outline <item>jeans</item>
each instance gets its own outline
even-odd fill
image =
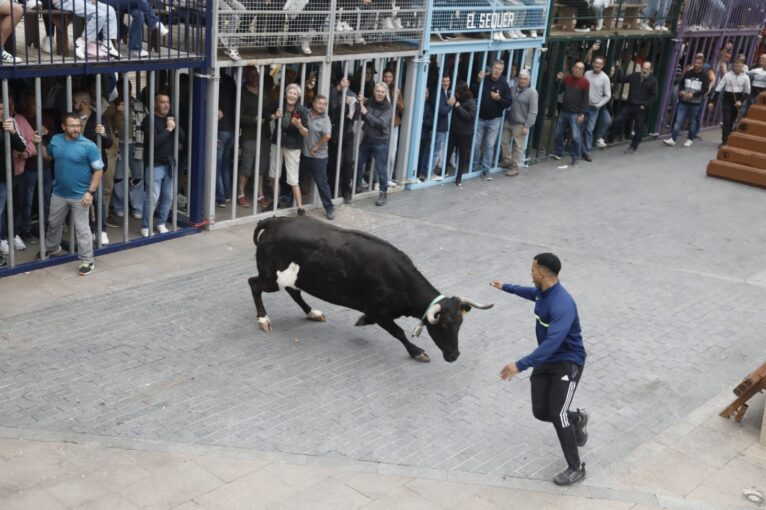
[[[7,239],[6,232],[7,228],[5,215],[6,216],[7,189],[6,183],[4,177],[0,182],[0,239]]]
[[[85,33],[85,37],[88,42],[96,42],[99,32],[103,33],[105,39],[109,40],[118,38],[119,32],[116,14],[114,9],[110,6],[100,2],[94,4],[87,1],[75,0],[62,0],[53,3],[59,5],[61,10],[72,12],[79,17],[85,18],[86,22]]]
[[[568,112],[560,112],[558,120],[555,142],[555,154],[561,156],[564,152],[564,141],[567,129],[570,129],[572,140],[572,149],[571,154],[573,161],[577,161],[581,154],[581,137],[582,129],[581,125],[577,123],[578,113]]]
[[[388,148],[386,143],[371,143],[364,141],[359,145],[357,176],[356,182],[357,186],[361,185],[365,165],[370,157],[372,156],[374,160],[374,167],[379,185],[380,192],[387,192],[388,183],[387,168],[387,158]]]
[[[305,170],[309,171],[313,177],[318,190],[320,199],[326,211],[330,211],[334,210],[334,205],[332,201],[332,194],[328,183],[327,170],[328,158],[317,158],[302,156],[301,162]]]
[[[722,119],[722,142],[726,143],[730,134],[734,129],[738,113],[738,110],[732,101],[725,99],[721,101]]]
[[[495,147],[500,130],[502,117],[491,119],[479,119],[475,135],[475,146],[474,165],[475,169],[480,169],[483,175],[487,176],[494,165]]]
[[[694,140],[699,130],[699,110],[702,106],[701,103],[695,104],[680,101],[677,105],[676,118],[672,128],[671,138],[675,141],[678,137],[680,132],[687,118],[689,119],[689,129],[687,137],[688,140]]]
[[[443,172],[446,167],[443,156],[444,143],[447,137],[448,132],[442,132],[436,131],[433,150],[431,157],[430,171],[435,168],[437,160],[440,162]],[[424,158],[424,165],[422,169],[422,174],[427,176],[429,169],[427,165],[428,158],[426,153],[426,158]]]
[[[63,226],[67,213],[71,211],[76,234],[78,256],[84,262],[93,263],[93,243],[89,226],[89,215],[90,207],[83,206],[80,198],[74,199],[66,199],[57,195],[53,194],[51,198],[51,210],[49,228],[46,233],[45,250],[54,251],[60,246],[61,242]]]
[[[120,143],[119,155],[115,172],[114,188],[112,194],[111,206],[116,212],[123,213],[125,209],[124,202],[123,191],[125,175],[124,174],[124,158],[128,159],[130,177],[129,178],[129,203],[132,213],[141,213],[144,200],[144,194],[143,185],[141,180],[143,176],[143,162],[134,158],[135,146],[131,143],[126,148],[124,144]]]
[[[16,232],[23,236],[31,234],[31,224],[32,208],[35,198],[36,186],[38,179],[37,168],[27,170],[19,176],[18,200],[14,205],[14,219]]]
[[[146,167],[144,173],[144,187],[145,197],[143,202],[143,206],[141,228],[148,228],[149,224],[149,218],[156,212],[156,225],[164,225],[167,221],[172,204],[173,193],[172,172],[172,167],[168,165],[154,166],[153,181],[149,180],[149,167]],[[154,207],[150,212],[150,191]]]
[[[599,127],[595,137],[597,140],[603,138],[605,133],[612,123],[612,119],[606,106],[600,108],[593,106],[589,106],[586,116],[585,122],[583,126],[582,149],[582,154],[590,154],[594,137],[593,133],[597,123],[600,119]]]
[[[148,0],[98,0],[110,6],[117,12],[118,16],[122,19],[122,14],[129,13],[132,19],[129,30],[128,39],[128,49],[136,51],[142,49],[143,25],[145,22],[150,31],[155,27],[160,20],[157,16]]]
[[[665,17],[667,16],[669,5],[669,0],[648,0],[642,14],[643,17],[642,22],[648,24],[650,18],[655,17],[655,28],[665,26]]]
[[[234,139],[234,133],[231,131],[222,131],[218,130],[218,136],[216,166],[216,202],[220,204],[225,203],[226,199],[231,196],[231,167],[232,151]]]
[[[624,133],[626,123],[632,120],[634,134],[631,141],[631,147],[637,148],[641,141],[647,114],[647,110],[640,107],[640,105],[632,104],[625,104],[620,110],[613,122],[612,133],[619,135]]]

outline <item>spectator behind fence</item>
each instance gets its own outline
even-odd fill
[[[453,111],[450,128],[450,136],[448,152],[446,159],[450,159],[451,147],[457,151],[457,165],[455,185],[462,188],[462,174],[469,170],[470,159],[476,113],[476,102],[466,82],[460,81],[457,85],[454,96],[449,99]]]
[[[592,68],[584,74],[589,83],[589,104],[583,128],[582,147],[582,157],[587,161],[591,161],[591,153],[596,125],[598,124],[598,130],[595,136],[597,145],[602,148],[607,147],[603,138],[612,121],[609,111],[608,106],[612,96],[612,86],[608,74],[602,71],[605,63],[604,57],[596,56],[593,60]]]
[[[215,198],[216,206],[223,208],[230,199],[232,182],[231,174],[234,138],[234,125],[236,90],[236,85],[232,77],[224,72],[220,73],[219,92],[216,167],[216,183]]]
[[[538,111],[538,93],[530,84],[531,77],[528,70],[522,70],[519,75],[516,84],[512,87],[511,92],[513,99],[513,103],[507,112],[504,126],[501,146],[503,159],[502,165],[507,169],[506,176],[517,176],[523,162],[526,139],[529,131],[535,124]]]
[[[354,122],[360,119],[359,102],[357,96],[350,88],[351,83],[346,76],[341,76],[336,85],[330,90],[329,105],[329,115],[333,129],[328,148],[328,163],[330,182],[334,182],[339,157],[340,165],[339,188],[345,203],[350,203],[352,196],[353,187],[354,129]],[[343,115],[343,123],[341,135],[341,115]]]
[[[302,194],[299,184],[301,150],[303,145],[303,138],[307,123],[307,112],[300,102],[301,89],[297,84],[291,83],[285,88],[283,109],[277,107],[273,113],[273,119],[277,121],[271,140],[270,165],[270,175],[276,185],[281,174],[282,164],[284,164],[287,185],[291,188],[293,198],[297,207],[298,215],[305,215],[302,202]],[[278,136],[281,146],[277,146]]]
[[[52,170],[52,161],[43,158],[42,174],[43,178],[43,225],[47,226],[52,188],[53,175]],[[22,95],[23,109],[22,113],[31,126],[36,125],[37,110],[38,106],[36,100],[34,90],[29,89]],[[26,162],[26,167],[24,175],[26,181],[26,190],[32,189],[32,195],[35,196],[38,177],[37,158],[29,158]],[[42,121],[42,143],[46,145],[50,142],[51,137],[55,134],[55,121],[49,111],[43,110],[41,115]],[[30,236],[26,238],[22,229],[22,240],[27,244],[34,244],[37,240],[29,225]],[[32,212],[32,203],[29,203],[28,207],[23,214],[28,216],[31,222]]]
[[[395,106],[393,121],[394,123],[389,145],[388,162],[387,172],[389,180],[389,187],[398,185],[391,180],[394,171],[394,167],[396,159],[399,139],[399,128],[401,124],[401,116],[405,108],[405,104],[404,97],[401,90],[395,85],[395,75],[393,69],[388,68],[384,70],[382,80],[388,87],[387,97],[391,104]]]
[[[568,130],[571,137],[571,164],[575,166],[581,154],[581,142],[582,128],[589,103],[590,84],[584,76],[585,67],[582,62],[576,62],[571,69],[571,75],[566,75],[562,72],[557,73],[557,79],[563,92],[563,99],[558,118],[554,152],[550,155],[555,159],[561,159],[563,155],[565,138]]]
[[[360,97],[360,111],[363,123],[363,128],[364,135],[358,151],[357,184],[357,192],[363,191],[362,176],[366,164],[371,157],[374,159],[374,169],[379,187],[379,196],[376,202],[377,207],[387,204],[387,191],[388,187],[387,164],[388,146],[393,109],[387,97],[388,88],[385,83],[380,82],[374,86],[373,98]]]
[[[332,221],[335,217],[335,210],[329,185],[327,173],[328,151],[327,142],[331,139],[332,125],[326,112],[328,102],[326,97],[322,95],[315,95],[313,105],[307,116],[308,128],[304,140],[301,157],[301,163],[306,171],[310,172],[316,184],[320,199],[325,210],[327,219]]]
[[[670,5],[670,0],[647,0],[642,13],[642,18],[640,28],[643,30],[647,31],[668,32],[669,30],[665,25],[666,19]],[[654,27],[650,26],[649,23],[651,18],[654,18]]]
[[[613,122],[612,128],[613,132],[620,133],[624,132],[626,122],[633,121],[633,135],[630,146],[625,150],[626,154],[635,153],[641,141],[648,110],[655,101],[658,93],[658,86],[656,78],[652,74],[653,69],[651,62],[644,62],[641,67],[641,71],[625,76],[619,69],[615,79],[616,83],[628,83],[630,87],[627,100]]]
[[[442,179],[447,166],[443,154],[449,130],[449,115],[453,107],[448,100],[450,91],[451,78],[447,75],[442,77],[440,85],[431,97],[432,108],[436,115],[434,143],[432,152],[428,150],[430,157],[430,162],[427,154],[424,162],[425,166],[422,170],[422,175],[427,176],[429,171],[432,171],[435,179]],[[431,139],[429,136],[429,148]]]
[[[492,180],[490,173],[494,161],[495,151],[495,146],[501,126],[501,120],[503,111],[511,106],[512,98],[509,84],[503,76],[505,65],[503,60],[496,60],[493,64],[489,75],[482,70],[478,74],[478,79],[471,91],[477,99],[479,120],[477,126],[475,136],[474,170],[480,170],[482,177],[486,180]]]
[[[76,39],[74,45],[77,58],[86,59],[86,54],[91,57],[106,58],[110,56],[119,58],[120,55],[112,41],[119,38],[119,29],[115,10],[110,6],[101,2],[70,0],[53,0],[53,6],[63,11],[71,12],[78,17],[85,18],[85,34]]]
[[[718,84],[708,106],[711,111],[720,97],[721,101],[722,117],[722,145],[726,144],[729,135],[735,126],[739,110],[750,95],[751,90],[749,76],[743,71],[744,61],[744,57],[740,58],[738,57],[733,66],[733,70],[726,73]]]
[[[35,130],[25,117],[17,114],[13,97],[9,95],[9,116],[15,123],[16,132],[25,140],[25,150],[21,151],[14,150],[12,160],[14,174],[12,182],[13,188],[14,231],[13,238],[15,250],[26,250],[25,238],[29,243],[35,243],[31,228],[32,205],[35,197],[35,185],[37,181],[37,166],[28,164],[31,161],[36,163],[37,149],[34,143]],[[5,235],[7,226],[3,224],[0,228],[3,234],[1,239],[11,239]]]
[[[23,19],[24,7],[20,4],[12,0],[0,0],[0,41],[2,48],[2,52],[1,57],[3,65],[21,64],[24,61],[5,50],[6,43],[13,33],[17,24]]]
[[[576,9],[576,23],[574,29],[575,32],[588,32],[590,31],[588,19],[589,15],[589,5],[588,0],[557,0],[557,3],[567,6],[572,7]]]
[[[766,53],[760,55],[758,65],[758,67],[751,68],[747,73],[751,83],[751,93],[744,103],[742,108],[741,117],[745,117],[749,108],[755,101],[758,95],[766,90]]]
[[[130,58],[144,58],[149,57],[149,52],[143,49],[143,29],[144,23],[150,31],[155,30],[159,31],[160,38],[165,37],[169,31],[155,13],[149,0],[97,0],[112,7],[121,20],[123,14],[129,13],[132,19],[129,29],[128,36],[128,47]],[[120,32],[125,29],[122,23],[118,20]],[[113,38],[122,37],[122,32]]]
[[[62,127],[64,133],[55,135],[48,146],[41,145],[44,157],[55,159],[56,169],[52,192],[49,225],[44,245],[37,257],[52,257],[63,251],[60,245],[64,221],[70,212],[73,219],[77,242],[77,253],[81,262],[78,269],[79,276],[89,275],[94,269],[93,242],[89,226],[89,212],[105,166],[96,144],[81,135],[82,125],[79,113],[71,112],[64,116]]]
[[[11,117],[3,121],[3,138],[7,132],[10,137],[11,151],[22,151],[26,150],[26,142],[19,134],[16,128],[16,124]],[[6,224],[6,203],[9,191],[7,187],[6,179],[0,177],[0,230],[4,229]],[[9,247],[7,239],[2,239],[0,242],[0,267],[7,265],[7,262],[3,256],[9,253]],[[4,140],[2,140],[0,151],[0,157],[2,157],[2,164],[5,165],[6,160],[5,145]],[[4,105],[0,101],[0,117],[4,116]]]
[[[241,129],[240,142],[242,149],[241,161],[238,178],[238,205],[242,207],[248,207],[252,205],[246,194],[247,181],[257,172],[258,180],[258,191],[257,204],[263,208],[269,207],[272,202],[265,196],[264,177],[269,172],[272,133],[270,117],[275,109],[275,105],[272,101],[269,94],[260,94],[260,77],[256,67],[250,66],[245,69],[245,85],[242,89],[240,109],[240,123]],[[264,77],[264,90],[270,90],[273,85],[272,77],[267,73]],[[259,104],[262,100],[261,115],[259,118]],[[260,140],[257,138],[260,125]]]
[[[153,141],[154,153],[152,162],[149,158],[150,154],[148,148],[143,151],[144,161],[144,198],[140,233],[142,237],[149,237],[149,220],[153,217],[155,221],[155,227],[158,233],[163,234],[169,232],[166,225],[172,204],[173,194],[173,169],[176,164],[174,150],[175,129],[179,129],[179,137],[182,137],[182,131],[176,126],[175,118],[170,112],[170,96],[163,92],[155,94],[153,117],[154,121]],[[146,143],[151,143],[152,137],[151,124],[152,116],[146,115],[142,123],[142,129]],[[151,180],[149,174],[151,162],[153,165],[153,175]]]
[[[689,119],[689,129],[684,147],[691,147],[699,130],[699,111],[709,86],[708,82],[709,78],[708,74],[704,69],[704,54],[696,54],[692,69],[686,71],[682,77],[679,86],[679,99],[676,110],[676,117],[672,129],[671,137],[663,141],[666,145],[674,146],[686,120]]]

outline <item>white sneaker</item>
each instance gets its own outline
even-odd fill
[[[109,237],[108,239],[107,232],[103,231],[102,230],[100,238],[101,242],[102,245],[106,245],[110,244]]]
[[[393,20],[394,27],[398,30],[400,30],[404,29],[404,27],[401,21],[398,17]]]
[[[107,51],[108,54],[113,57],[118,58],[120,57],[120,53],[114,45],[111,40],[107,40],[107,41],[103,43],[103,45]]]
[[[169,232],[169,231],[165,224],[160,224],[156,226],[156,228],[157,232],[161,234],[165,234]]]
[[[500,31],[493,33],[491,38],[495,41],[506,41],[506,39],[502,32],[498,32]]]
[[[141,227],[140,232],[141,237],[145,237],[143,238],[149,237],[149,229],[147,228],[142,228]]]
[[[640,29],[646,31],[653,31],[653,28],[646,23],[641,23],[640,25]]]
[[[130,53],[130,57],[133,58],[147,58],[151,55],[150,54],[147,50],[141,49],[139,50],[131,50]]]
[[[597,20],[595,28],[596,31],[601,31],[603,28],[603,18],[601,18]]]
[[[186,209],[187,204],[188,202],[186,198],[183,194],[179,193],[178,192],[176,202],[177,200],[177,205],[179,209]]]
[[[539,37],[538,36],[538,34],[537,30],[531,30],[530,33],[530,37],[535,38]]]
[[[237,48],[226,48],[225,53],[229,56],[232,61],[237,61],[241,60],[241,57],[239,53]]]
[[[670,146],[675,146],[676,144],[675,140],[671,139],[673,138],[668,138],[663,141],[665,145]]]
[[[307,37],[305,37],[301,39],[301,50],[303,54],[307,55],[311,55],[312,51],[309,45],[309,41]]]
[[[507,31],[504,33],[504,37],[507,39],[515,39],[519,38],[519,37],[515,31],[511,30],[512,31]]]
[[[84,39],[81,37],[76,39],[74,45],[75,55],[80,59],[85,59],[86,43]]]
[[[525,38],[528,36],[525,34],[520,30],[517,29],[513,31],[517,38]]]
[[[0,253],[5,254],[5,255],[9,254],[9,245],[7,240],[0,240]]]
[[[604,149],[608,146],[607,145],[603,138],[599,138],[596,142],[597,146],[602,149]]]
[[[131,216],[136,219],[141,219],[142,217],[142,212],[140,211],[133,211],[132,213],[131,211]]]
[[[668,32],[669,30],[667,27],[663,26],[656,26],[655,29],[656,32]]]
[[[383,19],[383,29],[386,30],[395,30],[395,27],[391,18],[389,17]]]
[[[20,236],[16,235],[13,240],[14,243],[14,247],[16,251],[22,251],[26,249],[27,248],[25,244],[20,237]]]
[[[362,45],[366,44],[366,42],[362,35],[358,33],[356,33],[354,37],[354,43],[357,44],[362,44]]]
[[[156,27],[157,30],[159,30],[161,38],[165,37],[169,32],[169,30],[165,25],[158,21]]]
[[[51,52],[51,48],[56,46],[55,45],[51,37],[46,35],[47,36],[43,36],[40,42],[40,49],[42,52],[50,54]]]
[[[398,186],[398,185],[399,184],[392,180],[389,180],[388,183],[388,187],[390,188],[394,188]]]
[[[22,60],[14,56],[8,52],[4,50],[2,52],[2,63],[5,64],[21,64]]]
[[[684,142],[683,146],[686,147],[690,147],[693,145],[694,141],[690,139],[688,139]]]

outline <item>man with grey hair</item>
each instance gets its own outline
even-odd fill
[[[589,104],[583,128],[582,147],[582,158],[587,161],[591,161],[590,153],[592,148],[596,124],[600,121],[596,135],[597,145],[602,148],[606,147],[603,137],[612,121],[608,108],[604,108],[612,98],[612,86],[609,77],[603,70],[605,62],[604,57],[598,55],[593,59],[592,68],[585,73],[585,77],[590,84],[589,91]]]
[[[503,159],[501,166],[507,168],[506,176],[512,176],[518,175],[520,167],[523,161],[526,138],[530,130],[535,123],[538,112],[538,93],[530,84],[531,79],[529,71],[525,69],[519,73],[517,81],[511,88],[512,104],[510,108],[506,110],[506,116],[503,131],[501,150]]]

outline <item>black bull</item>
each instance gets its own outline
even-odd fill
[[[428,355],[419,347],[410,342],[403,331],[394,321],[401,316],[415,317],[422,321],[415,334],[424,326],[449,363],[454,361],[459,357],[458,334],[464,315],[474,307],[486,310],[494,305],[481,305],[465,298],[442,296],[417,269],[409,257],[386,241],[362,232],[342,229],[309,217],[275,218],[260,221],[254,231],[258,276],[249,278],[260,328],[269,333],[272,328],[262,300],[262,293],[285,289],[310,320],[326,321],[323,313],[310,307],[301,296],[302,291],[331,303],[363,312],[356,326],[377,324],[396,338],[403,344],[410,356],[419,361],[430,361]]]

